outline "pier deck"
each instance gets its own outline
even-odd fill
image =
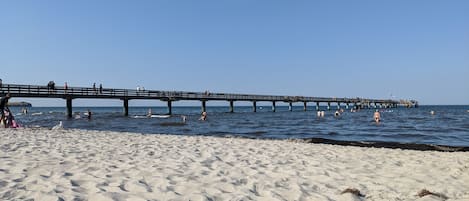
[[[399,105],[405,105],[402,101],[387,99],[346,98],[311,97],[307,96],[290,96],[268,95],[243,94],[225,93],[198,92],[176,91],[146,90],[125,89],[80,87],[55,87],[52,90],[49,86],[32,85],[10,84],[3,84],[0,88],[0,96],[10,93],[12,97],[33,98],[58,98],[65,99],[67,104],[67,116],[72,117],[72,99],[118,99],[123,100],[124,115],[128,115],[128,101],[134,99],[152,99],[166,101],[168,105],[168,113],[171,114],[172,102],[186,100],[196,100],[202,102],[202,111],[206,111],[206,101],[228,101],[230,104],[230,112],[234,112],[233,102],[238,101],[248,101],[253,103],[253,111],[256,112],[256,102],[272,102],[272,111],[275,111],[275,102],[285,102],[289,103],[291,112],[293,103],[302,102],[304,105],[304,110],[306,110],[307,103],[315,102],[318,111],[320,103],[327,103],[328,109],[330,109],[330,104],[335,103],[339,109],[341,104],[345,104],[347,109],[351,103],[355,107],[367,108],[374,107],[396,107]],[[410,104],[417,103],[415,101]]]

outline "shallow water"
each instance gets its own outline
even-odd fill
[[[251,111],[252,107],[235,107],[235,113],[228,113],[228,107],[207,107],[208,121],[198,121],[200,113],[200,107],[173,107],[173,115],[169,118],[143,118],[149,107],[130,107],[129,117],[123,116],[121,107],[79,107],[73,108],[74,112],[80,113],[81,119],[68,119],[65,115],[65,107],[35,107],[29,108],[29,113],[25,115],[18,114],[22,108],[12,108],[15,117],[20,124],[29,127],[37,126],[46,127],[52,127],[62,120],[65,128],[74,128],[98,130],[123,131],[143,133],[161,133],[191,135],[239,136],[254,138],[273,138],[277,139],[296,138],[322,138],[336,140],[359,141],[375,141],[462,146],[469,146],[469,106],[422,106],[418,108],[402,108],[380,109],[383,122],[377,124],[372,120],[374,109],[364,110],[354,113],[347,111],[339,117],[334,117],[335,110],[327,111],[324,118],[317,118],[315,108],[311,107],[305,113],[302,107],[293,107],[294,112],[289,112],[287,107],[277,107],[277,112],[272,112],[268,106],[258,107],[256,114]],[[164,107],[151,107],[154,114],[163,114],[168,110]],[[89,108],[93,113],[93,117],[90,121],[83,114]],[[181,124],[181,115],[187,115],[187,124]],[[430,114],[431,110],[435,111],[435,115]]]

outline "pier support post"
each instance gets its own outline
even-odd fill
[[[292,109],[292,102],[289,102],[289,110],[291,113]]]
[[[272,103],[272,112],[276,112],[276,103],[274,100]]]
[[[202,112],[206,112],[206,102],[204,99],[202,102],[202,109],[201,107]]]
[[[303,110],[306,111],[307,111],[307,102],[303,102],[304,104]]]
[[[67,97],[66,100],[67,112],[67,116],[68,118],[72,118],[72,99],[71,97]]]
[[[129,106],[128,107],[128,102],[129,100],[128,99],[124,99],[123,102],[123,110],[124,116],[128,116]]]
[[[374,103],[373,106],[376,110],[377,107],[377,103]]]
[[[171,115],[172,113],[172,102],[173,101],[169,100],[167,102],[167,107],[168,111],[167,114]]]
[[[337,105],[337,110],[340,110],[340,102],[338,102]]]
[[[319,111],[319,104],[321,103],[317,102],[316,103],[316,110]]]
[[[328,102],[327,105],[327,110],[328,110],[332,109],[330,107],[330,102]]]
[[[256,101],[253,101],[253,112],[257,112],[257,106]]]
[[[232,113],[234,112],[234,101],[229,101],[230,103],[230,107],[229,112]]]
[[[349,102],[347,102],[346,104],[346,108],[348,111],[349,107]]]

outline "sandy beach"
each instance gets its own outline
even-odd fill
[[[207,200],[340,200],[469,200],[469,152],[453,152],[419,151],[381,148],[371,148],[303,143],[284,140],[259,140],[232,138],[126,133],[97,131],[33,129],[0,129],[0,200],[7,200]],[[362,196],[342,192],[349,188],[359,190]],[[436,194],[419,197],[418,194],[423,188]]]

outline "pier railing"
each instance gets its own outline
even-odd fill
[[[0,88],[0,92],[3,94],[9,93],[15,97],[38,97],[61,98],[94,98],[117,99],[156,99],[177,101],[178,100],[215,100],[238,101],[267,101],[290,102],[327,102],[350,103],[362,103],[399,104],[399,101],[387,99],[375,99],[353,98],[336,98],[316,97],[294,96],[280,96],[264,95],[244,94],[222,93],[200,92],[173,91],[125,89],[104,88],[100,89],[99,87],[70,87],[58,86],[51,88],[47,86],[35,85],[3,84]]]

